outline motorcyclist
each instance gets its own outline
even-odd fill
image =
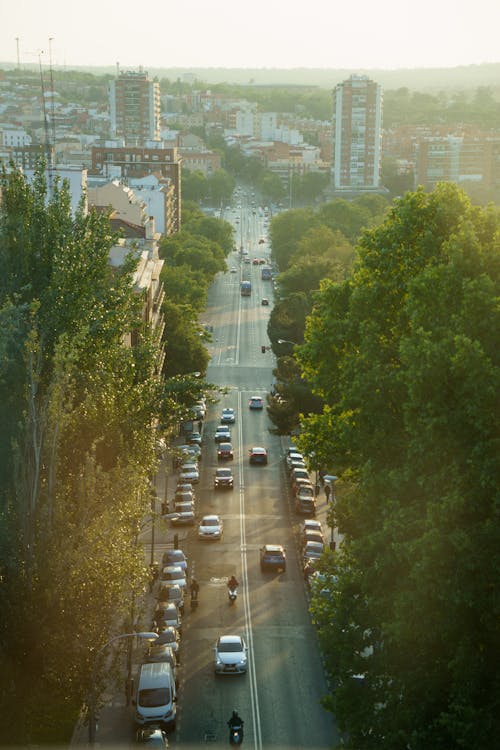
[[[195,577],[191,578],[190,589],[191,600],[199,599],[198,598],[199,588],[199,584]]]
[[[231,729],[235,726],[240,726],[243,728],[244,723],[243,721],[238,714],[236,710],[232,710],[232,715],[227,723],[228,725]]]
[[[229,591],[234,590],[239,587],[239,583],[237,579],[236,579],[234,575],[232,575],[227,584]]]

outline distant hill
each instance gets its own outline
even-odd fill
[[[496,90],[500,89],[500,63],[462,66],[450,68],[382,69],[347,69],[301,68],[286,69],[270,68],[162,68],[144,67],[152,77],[165,78],[209,85],[220,83],[254,86],[316,86],[330,89],[352,74],[365,74],[378,82],[386,89],[396,89],[404,87],[414,90],[434,92],[447,89],[464,91],[482,86],[488,86]],[[99,75],[116,75],[116,66],[98,67],[76,66],[65,70],[82,71]],[[12,63],[0,63],[0,68],[11,69],[16,66]]]

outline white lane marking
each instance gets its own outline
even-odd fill
[[[250,685],[250,693],[252,709],[252,718],[254,738],[254,747],[258,750],[262,750],[262,737],[258,694],[254,652],[252,622],[249,594],[249,588],[246,543],[245,516],[245,499],[243,473],[243,455],[240,460],[239,469],[240,534],[241,538],[241,560],[243,601],[249,657],[248,662]],[[242,421],[241,417],[238,421],[238,433],[239,445],[243,446]],[[242,393],[238,391],[238,413],[242,415]]]

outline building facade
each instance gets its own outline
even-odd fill
[[[336,86],[333,93],[332,183],[334,191],[356,192],[379,189],[380,185],[381,138],[382,126],[382,95],[381,86],[366,76],[352,75],[349,79]]]
[[[160,140],[160,88],[158,82],[150,80],[146,72],[139,70],[139,72],[131,71],[121,72],[118,77],[110,83],[109,96],[111,127],[111,132],[113,137],[123,138],[126,145],[133,146],[143,146],[146,140]]]

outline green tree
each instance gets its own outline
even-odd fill
[[[272,247],[272,254],[281,272],[286,270],[290,263],[292,257],[296,254],[299,242],[305,233],[313,227],[318,225],[318,220],[316,216],[310,208],[304,209],[295,209],[281,213],[273,218],[270,229],[270,236]]]
[[[285,188],[281,179],[277,174],[270,172],[266,172],[262,174],[259,184],[259,187],[265,199],[276,203],[282,200],[285,194]]]
[[[213,206],[225,205],[230,202],[236,184],[233,177],[223,169],[218,169],[208,179],[210,201]]]
[[[192,201],[200,203],[208,198],[209,190],[209,183],[205,175],[200,171],[191,171],[183,167],[182,172],[182,194],[183,200]]]
[[[359,262],[351,278],[343,282],[324,282],[306,327],[305,344],[298,350],[304,374],[326,403],[323,414],[303,419],[307,443],[316,445],[334,471],[356,483],[354,491],[336,499],[336,521],[345,538],[343,548],[325,565],[334,576],[331,616],[322,619],[320,633],[336,688],[329,703],[349,737],[350,746],[368,748],[489,747],[500,726],[496,707],[500,681],[490,657],[497,650],[499,605],[494,592],[500,566],[498,494],[498,399],[500,372],[497,347],[499,277],[498,248],[499,216],[491,209],[474,208],[463,193],[450,184],[438,186],[432,194],[410,193],[397,202],[382,225],[364,234],[359,243]]]

